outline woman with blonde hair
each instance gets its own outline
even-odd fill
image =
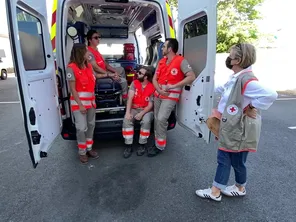
[[[221,94],[221,98],[219,102],[218,107],[209,118],[207,122],[211,122],[214,118],[217,130],[216,135],[219,145],[217,156],[217,160],[218,164],[214,181],[211,188],[199,190],[195,190],[198,197],[210,199],[217,201],[221,201],[221,193],[227,196],[242,196],[246,195],[247,170],[245,165],[247,158],[249,152],[256,152],[259,140],[261,128],[261,119],[260,110],[267,110],[277,98],[277,93],[273,90],[263,87],[253,73],[251,66],[256,62],[256,51],[253,45],[246,43],[242,43],[231,47],[229,55],[226,60],[226,66],[234,72],[230,77],[227,83],[223,86],[217,88],[216,91]],[[227,186],[230,174],[231,166],[234,170],[235,176],[235,185]]]
[[[71,93],[70,102],[75,121],[77,141],[78,145],[80,163],[86,164],[88,161],[88,157],[97,158],[98,154],[92,149],[93,141],[93,136],[95,125],[96,104],[94,92],[96,79],[91,65],[87,61],[88,57],[86,45],[77,43],[73,47],[71,53],[70,60],[69,64],[67,68],[67,79],[69,82]]]

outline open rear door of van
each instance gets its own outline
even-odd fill
[[[16,72],[19,94],[26,134],[28,141],[30,156],[35,169],[42,157],[46,157],[49,149],[55,138],[59,135],[62,123],[59,108],[54,61],[52,53],[52,48],[47,20],[46,5],[46,0],[6,0],[6,6],[11,45],[15,71]]]
[[[180,102],[177,107],[177,120],[180,125],[194,133],[197,136],[204,139],[208,144],[210,139],[210,132],[205,122],[207,118],[210,114],[213,106],[214,88],[215,59],[216,57],[216,36],[217,14],[216,10],[217,4],[217,0],[202,0],[198,1],[186,0],[179,0],[178,5],[178,36],[180,52],[188,61],[197,76],[197,78],[191,86],[185,86],[183,90]]]

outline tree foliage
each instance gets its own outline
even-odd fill
[[[225,52],[234,44],[241,42],[245,42],[254,43],[259,37],[259,33],[255,21],[261,18],[257,7],[261,5],[264,0],[218,0],[217,11],[217,52]],[[170,6],[177,7],[178,0],[169,0]]]
[[[178,4],[178,0],[168,0],[169,4],[172,6],[177,8]]]

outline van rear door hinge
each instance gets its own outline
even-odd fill
[[[70,98],[70,96],[66,96],[68,97],[59,98],[59,103],[61,103],[69,100]]]

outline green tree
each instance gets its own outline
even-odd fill
[[[226,52],[230,46],[239,42],[248,42],[253,43],[258,39],[260,35],[256,26],[255,21],[261,18],[257,7],[261,5],[264,0],[218,0],[217,11],[217,48],[217,52]],[[178,0],[168,0],[172,7],[177,7]]]
[[[178,0],[168,0],[169,4],[172,6],[177,8],[178,4]]]

